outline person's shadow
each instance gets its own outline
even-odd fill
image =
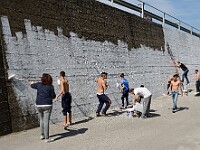
[[[69,132],[66,132],[52,135],[50,137],[56,137],[56,138],[54,138],[55,142],[57,140],[61,140],[60,139],[72,136],[75,136],[79,134],[84,134],[88,129],[88,128],[74,129],[69,129],[66,127],[65,126],[65,130]],[[56,136],[59,136],[57,137]]]
[[[88,122],[94,119],[94,117],[90,117],[89,115],[89,117],[83,120],[82,120],[72,123],[72,125],[75,125]]]
[[[108,113],[107,117],[118,116],[119,116],[124,113],[124,112],[120,110],[121,111],[113,110],[113,112]]]
[[[184,110],[188,110],[190,108],[186,107],[181,107],[177,108],[176,112],[183,111]]]

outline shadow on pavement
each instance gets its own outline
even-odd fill
[[[175,111],[177,112],[185,110],[188,110],[190,108],[186,107],[180,107]]]
[[[113,112],[112,113],[108,113],[108,116],[106,117],[119,116],[121,115],[126,112],[122,111],[113,110]],[[162,115],[154,113],[149,113],[148,119],[149,118],[158,117]],[[150,112],[155,112],[158,110],[151,109]]]
[[[114,111],[110,113],[109,112],[107,117],[118,116],[124,113],[123,111],[113,110]]]
[[[85,123],[94,119],[94,117],[87,117],[89,118],[85,119],[72,123],[72,125],[81,124],[81,123]]]
[[[66,132],[52,135],[49,137],[52,137],[59,136],[53,139],[56,141],[56,140],[60,140],[60,139],[68,137],[73,136],[80,134],[84,134],[88,129],[88,128],[74,129],[68,129],[66,126],[65,130],[69,132]]]
[[[156,112],[158,110],[150,109],[149,113],[150,112]]]
[[[148,117],[146,118],[150,118],[159,117],[162,115],[154,113],[149,113]],[[150,112],[151,112],[151,111],[150,110]]]

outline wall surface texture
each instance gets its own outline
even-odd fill
[[[1,96],[0,105],[3,102],[10,106],[4,109],[10,111],[9,115],[11,122],[10,129],[3,129],[9,131],[18,131],[38,126],[37,112],[34,105],[35,103],[36,91],[30,88],[28,80],[33,80],[38,81],[42,73],[50,73],[54,80],[55,92],[59,91],[57,80],[61,70],[65,71],[70,84],[70,90],[73,99],[72,108],[74,118],[88,116],[96,111],[98,100],[96,96],[96,85],[95,80],[102,71],[108,72],[108,78],[109,88],[106,92],[112,101],[112,108],[119,107],[121,102],[120,98],[120,94],[116,84],[120,82],[119,73],[124,72],[129,82],[131,87],[136,87],[143,83],[152,93],[153,97],[157,97],[166,91],[166,82],[169,75],[175,72],[171,59],[167,51],[166,43],[169,43],[171,49],[175,57],[186,64],[192,69],[199,67],[199,57],[198,48],[200,45],[199,39],[194,39],[189,35],[165,28],[157,24],[146,21],[138,17],[113,8],[92,0],[63,0],[59,1],[53,0],[31,0],[27,1],[23,0],[4,0],[0,2],[0,25],[1,35],[0,56],[4,61],[0,61],[1,71],[2,88],[0,94],[3,88],[5,89],[4,100]],[[61,105],[60,101],[53,104],[53,109],[51,119],[52,123],[62,121]],[[8,76],[16,73],[16,77],[9,81]],[[2,118],[0,118],[0,125],[3,124]]]
[[[189,73],[190,75],[193,74],[194,76],[194,70],[196,69],[200,69],[200,39],[190,35],[190,34],[183,33],[178,31],[166,28],[164,28],[165,42],[166,45],[169,44],[171,50],[176,60],[182,62],[188,67],[190,71]]]
[[[1,39],[2,37],[0,36],[0,42],[1,40],[0,49],[0,136],[9,133],[11,133],[12,130],[11,125],[10,112],[8,100],[8,88],[6,84],[6,79],[7,77],[5,75],[4,60],[5,62],[4,55],[4,54],[2,50],[3,48],[3,40]],[[0,26],[1,28],[1,23],[0,22]],[[0,34],[1,34],[1,29],[0,30]]]

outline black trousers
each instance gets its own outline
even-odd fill
[[[126,99],[126,106],[130,105],[129,104],[128,98],[129,94],[129,90],[125,91],[124,91],[121,97],[122,103],[123,108],[124,106],[124,99]]]
[[[196,92],[200,92],[200,80],[196,81],[196,85],[195,83],[196,87]]]

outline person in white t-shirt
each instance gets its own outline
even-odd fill
[[[149,115],[151,100],[152,95],[150,91],[142,85],[141,87],[133,89],[133,87],[130,91],[130,93],[135,95],[135,98],[133,102],[133,105],[136,105],[135,109],[138,111],[142,112],[141,118],[144,118],[149,116]],[[136,103],[138,103],[138,102],[142,104],[143,104],[142,110],[138,108],[137,107]]]

